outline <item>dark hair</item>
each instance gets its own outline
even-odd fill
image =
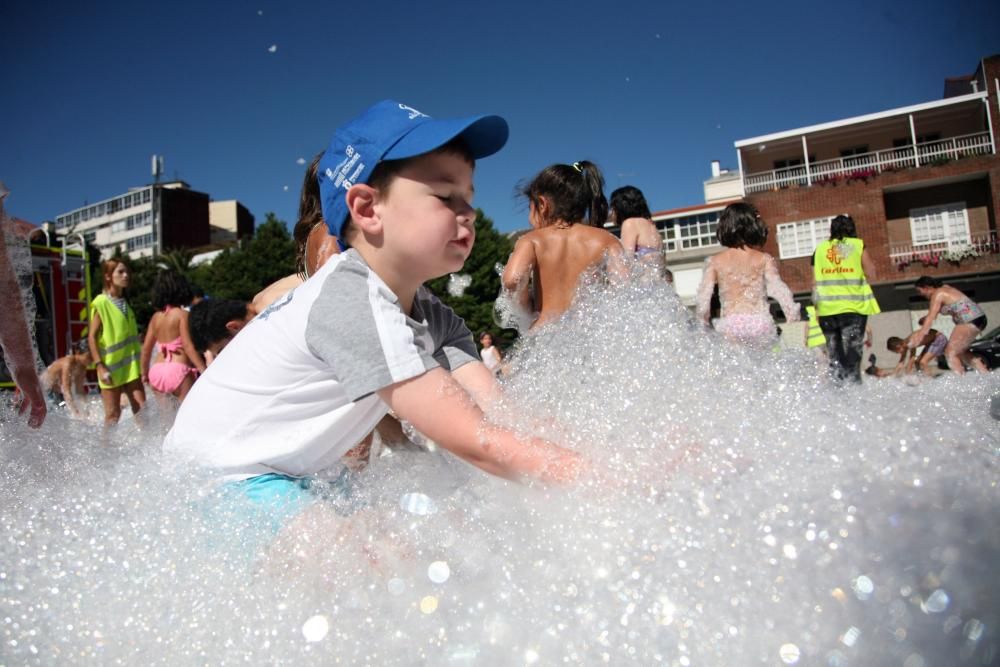
[[[234,300],[211,299],[192,306],[189,318],[189,328],[192,342],[197,350],[202,353],[211,345],[231,336],[226,326],[229,321],[236,320],[245,320],[247,313],[247,306],[245,302]]]
[[[160,310],[167,306],[183,307],[189,305],[192,299],[192,292],[190,284],[184,276],[171,269],[164,269],[154,279],[152,298],[152,304],[156,310]]]
[[[615,220],[620,226],[628,218],[640,218],[651,219],[652,215],[642,191],[633,186],[624,186],[615,190],[610,197],[610,209],[614,212]]]
[[[102,269],[102,275],[103,289],[108,290],[111,284],[111,277],[119,264],[124,264],[128,269],[128,263],[122,258],[116,257],[104,261],[101,265]]]
[[[902,338],[896,336],[892,336],[887,339],[887,349],[891,351],[896,351],[904,342]]]
[[[204,298],[205,294],[204,289],[197,285],[192,283],[191,286],[192,298]]]
[[[856,238],[857,234],[855,222],[849,215],[838,215],[831,221],[830,230],[830,240],[841,240],[847,237]]]
[[[319,185],[319,163],[326,150],[317,154],[308,165],[304,177],[300,195],[300,201],[298,211],[298,219],[293,229],[293,236],[296,246],[296,271],[303,271],[305,264],[305,251],[306,243],[310,233],[317,223],[322,222],[322,204]]]
[[[754,207],[745,203],[735,203],[726,207],[720,215],[716,235],[722,245],[733,248],[741,248],[746,246],[755,247],[763,246],[768,237],[768,228]]]
[[[472,153],[460,135],[433,151],[412,157],[394,160],[385,160],[378,163],[365,183],[379,192],[379,197],[387,194],[393,180],[400,171],[413,161],[427,155],[436,154],[447,154],[456,155],[462,158],[471,166],[475,166],[475,160]],[[347,219],[342,228],[341,242],[348,246],[354,236],[355,230],[349,214]]]
[[[603,193],[604,179],[597,165],[588,161],[581,161],[572,165],[560,164],[551,165],[543,170],[528,184],[520,188],[520,193],[527,198],[530,204],[539,207],[543,196],[549,202],[545,223],[549,224],[560,221],[572,223],[583,222],[596,227],[601,227],[607,219],[608,211],[608,203]]]
[[[929,288],[934,289],[942,287],[944,283],[940,279],[930,276],[925,275],[918,278],[914,285],[915,288]]]

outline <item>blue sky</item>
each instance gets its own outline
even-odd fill
[[[5,3],[0,7],[2,80],[0,178],[10,188],[7,211],[36,223],[150,181],[150,155],[165,155],[167,177],[179,177],[215,199],[240,199],[261,221],[268,210],[293,224],[304,166],[297,163],[324,148],[334,128],[380,98],[398,99],[435,117],[496,112],[509,120],[512,139],[501,153],[478,164],[476,201],[503,231],[527,226],[525,208],[514,196],[515,185],[551,163],[591,159],[603,168],[609,190],[628,183],[642,188],[655,211],[700,203],[713,158],[735,169],[734,140],[940,98],[945,77],[972,74],[981,57],[1000,51],[1000,4],[994,0],[785,2],[553,1],[461,2],[211,1],[207,2]]]

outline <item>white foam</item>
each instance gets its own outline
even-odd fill
[[[945,377],[913,387],[890,381],[840,389],[827,384],[808,355],[746,351],[692,325],[668,285],[586,288],[574,311],[523,340],[513,352],[505,397],[491,418],[523,432],[559,439],[590,456],[606,473],[569,490],[527,487],[473,473],[443,453],[394,452],[358,476],[352,501],[362,509],[303,524],[300,534],[268,550],[267,526],[216,498],[205,474],[164,464],[158,446],[169,417],[152,402],[148,420],[125,423],[104,446],[92,424],[56,419],[36,433],[5,413],[0,438],[0,644],[9,663],[232,663],[463,664],[568,663],[732,665],[737,664],[954,664],[996,656],[1000,535],[996,529],[998,428],[988,414],[989,398],[1000,390],[997,376]]]

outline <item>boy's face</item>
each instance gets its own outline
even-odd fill
[[[437,152],[415,158],[399,171],[375,206],[383,226],[383,250],[389,254],[395,266],[402,267],[411,278],[420,282],[460,270],[471,252],[475,238],[475,211],[471,205],[474,192],[473,181],[473,167],[460,155],[447,152]]]

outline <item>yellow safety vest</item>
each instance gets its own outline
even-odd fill
[[[811,348],[826,345],[826,339],[820,327],[814,306],[807,306],[806,309],[808,320],[807,343],[807,347]]]
[[[101,294],[92,301],[90,308],[100,316],[101,328],[98,344],[100,360],[111,374],[111,383],[106,383],[99,376],[98,383],[101,388],[112,388],[122,386],[141,377],[140,358],[142,345],[139,337],[134,313],[130,307],[127,308],[127,317],[106,295]]]
[[[861,258],[864,247],[863,240],[855,238],[823,241],[817,247],[814,258],[815,302],[817,315],[821,317],[847,313],[870,315],[879,313],[880,309],[862,268]]]

